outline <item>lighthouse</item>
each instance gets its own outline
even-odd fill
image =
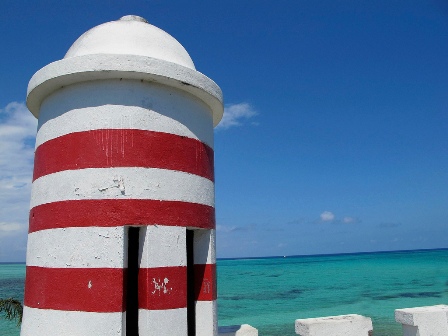
[[[118,20],[96,26],[79,37],[69,49],[63,59],[47,65],[35,73],[28,85],[27,106],[38,119],[38,124],[30,212],[22,336],[80,335],[175,336],[217,336],[213,131],[223,115],[222,92],[216,83],[195,69],[194,63],[182,45],[170,35],[137,16],[125,16]]]

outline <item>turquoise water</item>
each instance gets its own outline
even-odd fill
[[[300,318],[304,318],[355,313],[371,317],[374,322],[374,336],[402,336],[401,325],[394,322],[394,310],[400,308],[448,303],[448,250],[434,250],[430,251],[415,251],[343,255],[232,260],[220,260],[218,270],[218,309],[220,325],[248,323],[260,330],[260,335],[294,335],[294,320]]]
[[[0,263],[0,298],[7,298],[12,297],[17,299],[23,301],[24,282],[25,276],[25,264],[8,264]],[[15,336],[19,335],[19,329],[16,323],[4,320],[2,315],[0,315],[0,335],[5,336]]]
[[[402,336],[401,325],[394,322],[394,309],[401,308],[448,303],[448,250],[434,250],[323,256],[222,260],[218,260],[218,311],[220,325],[230,325],[248,323],[259,329],[261,336],[270,335],[294,335],[294,319],[355,313],[369,316],[373,319],[375,336]],[[0,264],[0,297],[15,297],[23,300],[23,288],[25,269],[24,264],[16,265]],[[19,336],[19,330],[13,323],[0,320],[0,334],[6,336]]]

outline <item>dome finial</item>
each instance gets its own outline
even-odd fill
[[[145,23],[149,23],[145,18],[135,15],[127,15],[120,18],[119,21],[136,21]]]
[[[118,20],[107,22],[92,28],[83,34],[75,41],[67,52],[64,58],[70,58],[84,55],[103,54],[115,55],[120,54],[144,56],[166,61],[174,63],[191,69],[195,69],[194,64],[185,48],[173,37],[164,31],[148,23],[144,18],[134,15],[126,15]]]

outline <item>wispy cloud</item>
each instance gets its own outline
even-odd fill
[[[18,223],[14,223],[0,222],[0,236],[5,233],[11,233],[23,230],[23,225],[22,225]]]
[[[402,224],[398,222],[384,222],[377,225],[377,226],[381,228],[395,228],[401,226]]]
[[[324,211],[324,212],[320,214],[320,218],[322,222],[330,222],[334,220],[335,219],[335,215],[332,212],[328,211]]]
[[[344,224],[357,224],[361,222],[361,220],[360,219],[356,217],[346,216],[347,217],[343,217],[341,221]]]
[[[241,103],[237,104],[232,104],[225,106],[224,111],[223,117],[221,121],[215,129],[219,129],[224,130],[230,128],[230,127],[241,126],[247,123],[248,119],[252,118],[258,114],[250,104],[246,103]]]
[[[310,221],[307,219],[302,217],[300,218],[299,218],[286,222],[286,224],[291,225],[297,225],[308,224]]]
[[[243,226],[236,226],[218,225],[216,226],[216,230],[219,232],[228,233],[242,231],[250,231],[256,228],[256,224],[249,224],[251,225]]]
[[[34,154],[35,135],[37,127],[37,121],[27,109],[23,103],[13,102],[0,110],[0,220],[0,239],[6,235],[19,234],[26,236],[26,232],[28,217],[32,173]],[[4,237],[4,241],[0,241],[0,245],[6,246],[8,242]]]
[[[219,232],[223,232],[227,233],[237,231],[238,229],[238,227],[236,226],[226,226],[217,224],[216,226],[216,230]]]
[[[319,220],[315,221],[315,222],[319,223],[323,223],[344,224],[357,224],[361,223],[361,220],[357,217],[349,216],[345,216],[341,218],[337,218],[335,214],[333,212],[329,211],[325,211],[320,214]]]
[[[25,171],[29,175],[31,171],[33,161],[35,136],[37,127],[37,120],[27,109],[23,103],[13,102],[8,104],[5,108],[0,109],[0,169],[2,175],[17,175],[18,170]]]

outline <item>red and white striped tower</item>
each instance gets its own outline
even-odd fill
[[[63,59],[50,64],[38,71],[29,82],[27,107],[39,120],[36,147],[28,242],[24,316],[21,335],[96,335],[138,335],[165,335],[175,336],[200,335],[217,335],[213,142],[213,130],[223,115],[222,94],[220,88],[210,79],[196,70],[186,50],[173,37],[136,16],[126,16],[118,20],[97,26],[82,35],[71,47]]]

